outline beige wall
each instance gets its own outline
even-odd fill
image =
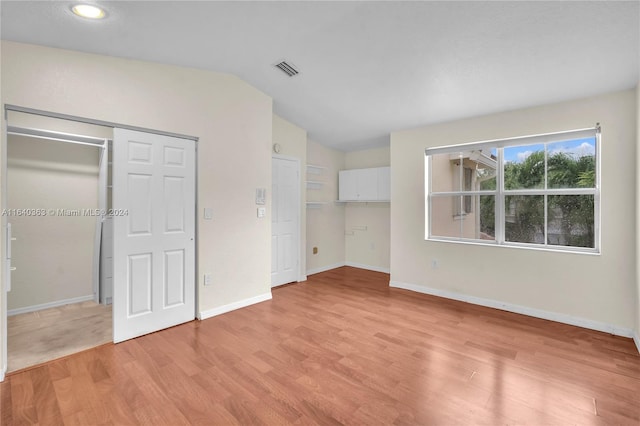
[[[345,169],[353,169],[377,167],[385,167],[390,165],[390,146],[349,152],[345,152]]]
[[[5,277],[7,273],[5,262],[0,262],[0,380],[4,380],[4,376],[7,369],[7,349],[6,338],[7,300],[5,289],[6,281]],[[0,241],[6,241],[6,225],[7,221],[4,217],[0,222]],[[6,157],[6,142],[0,144],[0,164],[4,164]],[[0,62],[0,106],[3,106],[2,95],[2,87],[1,82],[3,79],[2,62]],[[6,181],[6,167],[0,174],[0,188],[4,188]],[[2,119],[0,122],[1,131],[0,138],[4,138],[6,134],[6,120]],[[5,259],[6,254],[4,244],[0,244],[0,259]],[[0,197],[2,199],[1,208],[6,208],[6,197]],[[0,40],[0,61],[2,57],[3,44]]]
[[[636,313],[635,336],[636,344],[639,351],[640,351],[640,168],[636,167],[636,240],[637,238],[636,250]],[[636,136],[637,140],[636,151],[636,164],[640,164],[640,81],[636,89],[636,119],[637,129]]]
[[[306,179],[315,181],[324,182],[319,189],[307,189],[307,201],[323,202],[324,204],[307,208],[307,244],[306,249],[307,273],[311,274],[345,264],[345,238],[344,234],[345,222],[344,205],[335,202],[338,197],[338,171],[344,169],[344,153],[323,146],[308,139],[307,148],[307,160],[308,164],[325,167],[319,175],[306,173]],[[313,255],[313,247],[318,247],[318,253]]]
[[[473,297],[579,319],[591,324],[612,326],[615,332],[626,334],[635,326],[635,235],[636,197],[634,185],[629,185],[636,171],[636,93],[632,90],[585,99],[434,125],[418,129],[396,132],[391,135],[392,193],[391,228],[391,283],[417,288]],[[598,121],[602,126],[602,255],[592,255],[424,241],[424,149],[428,147],[591,127]],[[438,260],[438,268],[432,268],[433,259]]]
[[[96,217],[88,216],[57,216],[48,214],[44,216],[14,216],[7,219],[12,224],[13,236],[18,239],[12,244],[12,265],[17,268],[12,274],[12,290],[7,294],[8,310],[16,309],[93,295],[93,263]],[[91,147],[10,135],[8,139],[7,182],[8,209],[62,209],[77,210],[98,208],[98,183],[99,149]]]
[[[198,311],[202,312],[270,292],[270,200],[267,205],[267,218],[256,218],[255,187],[271,188],[272,101],[270,97],[231,75],[55,49],[3,41],[1,53],[1,102],[39,109],[200,137],[198,148],[198,284],[199,288]],[[213,208],[213,220],[202,220],[203,207]],[[203,273],[212,273],[212,286],[203,287]]]
[[[306,258],[305,254],[306,240],[306,200],[305,171],[307,159],[307,134],[305,130],[274,114],[273,119],[272,140],[273,144],[278,143],[281,147],[279,155],[296,158],[300,161],[300,247],[299,254],[300,262],[299,279],[303,279],[306,269]]]
[[[390,263],[390,203],[346,203],[345,210],[345,258],[348,265],[365,267],[371,269],[388,272]],[[382,147],[373,149],[350,152],[345,153],[345,169],[353,169],[390,166],[390,147]]]

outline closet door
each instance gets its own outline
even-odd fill
[[[299,198],[299,162],[296,160],[273,157],[272,162],[272,257],[271,286],[273,287],[298,280],[300,230],[299,221],[299,211],[300,207]]]
[[[114,234],[113,309],[114,341],[118,342],[193,320],[195,316],[195,141],[120,129],[115,129],[113,148],[113,222]]]

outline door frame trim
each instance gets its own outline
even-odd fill
[[[302,228],[301,230],[302,222],[302,196],[301,177],[302,173],[301,166],[301,162],[300,158],[278,154],[272,154],[272,160],[277,159],[296,162],[297,167],[298,177],[296,180],[296,194],[298,207],[296,210],[298,224],[297,231],[297,254],[296,281],[299,282],[304,281],[302,270],[302,257],[305,251],[305,247],[301,247],[302,243]],[[274,211],[273,202],[273,195],[272,193],[271,202],[271,210]],[[271,176],[273,180],[273,171],[272,169]],[[270,282],[270,288],[274,288],[273,287]],[[273,259],[273,253],[271,255]]]

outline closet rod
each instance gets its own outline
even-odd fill
[[[105,143],[106,138],[100,138],[52,131],[30,128],[23,128],[12,126],[7,126],[7,135],[14,135],[30,137],[41,139],[92,146],[99,148],[105,148],[106,144]]]

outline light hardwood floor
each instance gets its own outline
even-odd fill
[[[112,334],[112,322],[111,307],[98,304],[91,301],[86,301],[8,317],[7,329],[8,333],[8,371],[11,372],[52,360],[113,341]]]
[[[197,424],[308,424],[399,425],[508,424],[637,425],[640,421],[640,357],[630,339],[388,287],[389,275],[345,267],[312,276],[307,282],[274,289],[271,300],[200,322],[196,321],[126,342],[102,346],[10,376],[0,385],[2,425],[35,424],[141,424],[164,425]]]

